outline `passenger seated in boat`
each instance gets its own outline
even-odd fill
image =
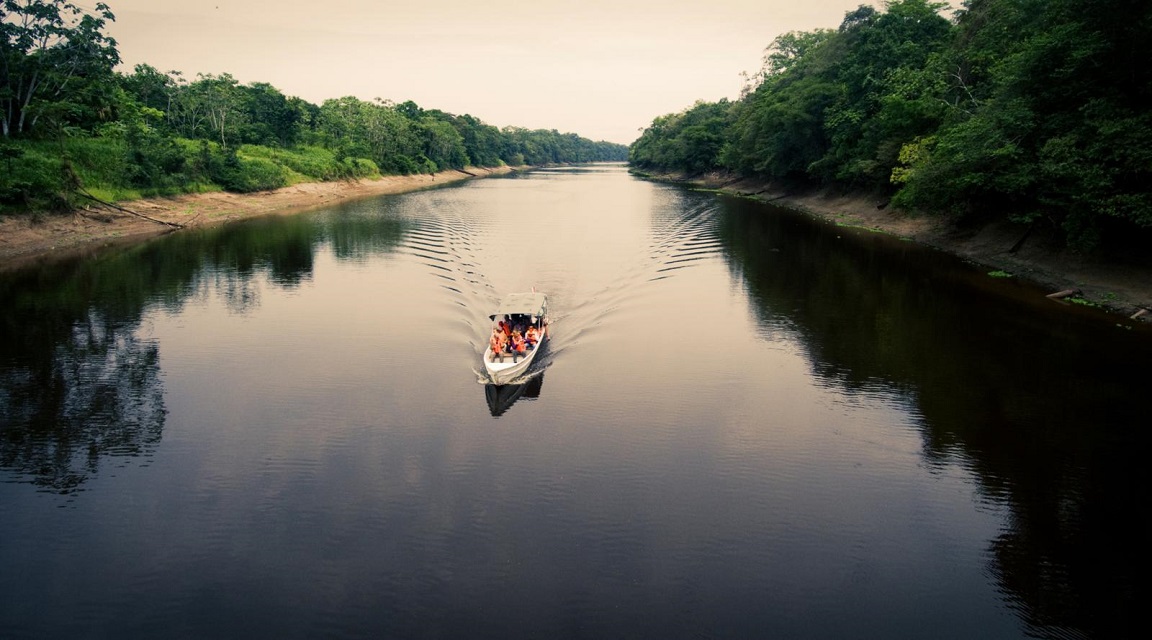
[[[506,339],[502,331],[498,328],[494,328],[490,341],[490,347],[494,356],[502,356],[502,355],[506,348]]]
[[[533,325],[529,325],[525,333],[525,340],[529,349],[534,349],[539,340],[539,336],[536,327]]]
[[[514,331],[512,335],[512,345],[515,355],[523,356],[526,352],[526,343],[519,331]]]

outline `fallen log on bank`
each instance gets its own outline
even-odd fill
[[[111,216],[97,212],[95,212],[86,205],[83,209],[77,210],[76,209],[75,214],[82,217],[98,221],[104,223],[110,223],[114,220]]]
[[[1035,228],[1035,223],[1031,223],[1027,228],[1020,238],[1014,244],[1008,251],[1009,254],[1015,254],[1020,250]]]
[[[171,227],[175,229],[183,229],[184,225],[177,223],[170,222],[151,217],[125,208],[103,200],[92,195],[81,189],[75,192],[81,196],[87,198],[104,206],[163,225]]]
[[[1046,297],[1050,299],[1061,300],[1070,297],[1079,295],[1082,293],[1080,289],[1067,289],[1046,295]]]

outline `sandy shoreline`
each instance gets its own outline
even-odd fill
[[[888,209],[883,198],[857,194],[844,195],[827,191],[788,193],[763,182],[733,179],[719,175],[687,178],[677,175],[653,175],[652,179],[676,182],[757,199],[800,211],[835,224],[889,234],[943,250],[994,270],[1004,271],[1036,286],[1038,295],[1073,289],[1080,292],[1077,297],[1111,312],[1130,317],[1146,310],[1138,319],[1144,322],[1152,321],[1152,261],[1129,265],[1112,264],[1075,254],[1067,250],[1058,239],[1031,234],[1015,252],[1010,251],[1027,232],[1023,226],[1005,222],[967,230],[956,229],[944,219],[930,216],[912,216]]]
[[[469,179],[509,173],[518,169],[506,167],[494,168],[468,168],[464,171],[445,171],[432,175],[388,176],[374,179],[297,184],[272,191],[243,194],[222,192],[142,199],[121,204],[124,208],[160,221],[193,227],[209,226],[257,216],[297,213],[341,202],[381,195],[403,193]],[[10,217],[0,220],[0,271],[12,269],[96,251],[111,245],[127,243],[172,232],[177,228],[101,206],[91,210],[69,214],[43,216],[39,221],[21,217]]]

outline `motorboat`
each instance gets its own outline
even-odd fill
[[[493,323],[491,339],[484,355],[484,366],[492,384],[499,385],[508,384],[527,372],[536,356],[543,347],[548,334],[548,296],[533,291],[528,293],[513,293],[506,296],[490,316]],[[516,348],[516,336],[526,343],[521,351]],[[529,344],[533,333],[535,337],[535,344]]]

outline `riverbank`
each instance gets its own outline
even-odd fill
[[[1029,232],[1025,226],[1004,222],[973,228],[958,227],[949,218],[907,214],[887,208],[885,198],[866,194],[844,194],[827,190],[787,191],[769,183],[717,174],[691,177],[675,174],[637,174],[655,180],[675,182],[759,200],[801,211],[833,224],[889,234],[948,252],[978,264],[1001,275],[1007,274],[1035,285],[1038,295],[1075,291],[1069,298],[1110,311],[1147,322],[1152,321],[1152,261],[1133,261],[1128,264],[1109,263],[1068,251],[1057,238]]]
[[[945,218],[909,215],[883,207],[884,199],[863,194],[843,194],[826,191],[787,192],[767,183],[715,175],[688,178],[680,174],[644,175],[651,179],[675,182],[756,199],[799,210],[833,224],[894,235],[955,254],[973,262],[1034,284],[1039,295],[1076,289],[1078,300],[1130,317],[1152,307],[1152,264],[1109,264],[1067,251],[1057,239],[1033,233],[1017,246],[1026,233],[1025,227],[1004,222],[973,229],[958,228]],[[258,216],[297,213],[343,201],[406,192],[469,179],[509,173],[518,169],[506,167],[487,169],[469,167],[466,171],[445,171],[432,175],[386,176],[376,179],[298,184],[272,191],[243,194],[220,192],[145,199],[122,204],[124,208],[153,220],[103,206],[80,212],[35,218],[11,217],[0,220],[0,271],[95,251],[111,245],[132,242],[178,230],[163,223],[193,227],[212,225]],[[1144,313],[1139,319],[1152,322],[1152,313]]]
[[[462,171],[449,170],[430,175],[387,176],[371,179],[296,184],[272,191],[244,194],[220,192],[143,199],[119,204],[124,210],[99,205],[85,211],[33,217],[10,217],[0,220],[0,271],[48,260],[96,251],[111,245],[136,241],[186,228],[214,225],[257,216],[297,213],[337,203],[381,195],[402,193],[475,178],[506,174],[519,169],[510,167],[488,168],[469,167]]]

